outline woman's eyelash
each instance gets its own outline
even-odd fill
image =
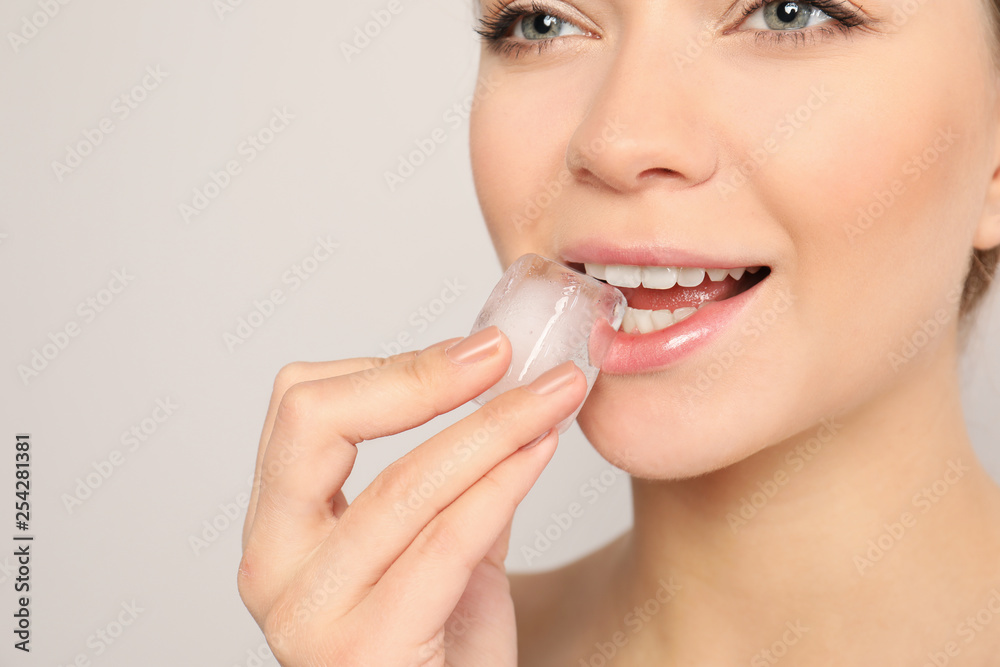
[[[504,4],[502,0],[498,0],[495,4],[479,21],[479,27],[475,30],[485,40],[492,51],[504,55],[512,55],[516,57],[528,49],[536,48],[540,54],[553,40],[552,39],[538,40],[533,44],[526,44],[507,39],[507,34],[518,21],[524,17],[539,14],[552,16],[565,22],[575,24],[575,21],[568,18],[554,8],[545,5],[537,0],[533,0],[529,8],[514,8],[509,4]]]
[[[539,14],[548,15],[569,23],[575,23],[555,9],[536,0],[532,0],[530,8],[514,8],[500,0],[480,19],[476,32],[484,39],[490,50],[497,54],[518,57],[529,49],[534,48],[540,53],[555,39],[536,40],[534,44],[520,42],[509,38],[508,33],[515,24],[524,17]],[[835,28],[846,34],[854,28],[866,24],[866,19],[846,0],[812,0],[802,3],[823,12],[833,20],[834,24],[794,30],[757,30],[757,39],[769,39],[776,44],[800,44],[816,37],[816,33],[833,34]],[[756,12],[774,0],[751,0],[736,24],[740,25]]]
[[[852,4],[847,0],[812,0],[801,3],[821,11],[832,19],[834,23],[803,29],[781,31],[775,30],[754,30],[757,41],[766,40],[777,47],[790,44],[794,46],[807,44],[813,41],[820,35],[834,35],[837,30],[848,35],[856,28],[865,26],[867,22],[860,12],[852,8]],[[754,0],[745,8],[736,25],[740,25],[746,21],[750,16],[774,0]]]
[[[811,0],[801,3],[808,5],[813,8],[818,9],[837,21],[845,27],[850,28],[863,24],[865,20],[857,10],[851,8],[851,3],[847,0]],[[771,3],[774,0],[752,0],[749,6],[745,8],[739,23],[745,21],[748,17],[761,8]],[[790,30],[785,33],[802,32],[801,30],[797,31]]]
[[[506,5],[500,0],[479,19],[478,26],[475,31],[485,40],[494,41],[502,38],[518,19],[531,13],[521,9],[512,9],[510,5]],[[547,10],[539,6],[538,2],[532,2],[531,12],[547,12]]]

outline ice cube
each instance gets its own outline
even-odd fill
[[[481,405],[503,392],[529,383],[546,371],[568,360],[575,362],[587,379],[588,396],[599,373],[600,366],[624,315],[626,302],[621,292],[614,287],[554,261],[535,254],[525,254],[512,264],[497,284],[477,318],[471,333],[495,324],[509,338],[512,348],[512,360],[508,371],[500,381],[475,399]],[[560,434],[568,428],[579,412],[579,408],[557,425]]]

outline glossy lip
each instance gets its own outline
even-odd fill
[[[601,367],[601,372],[612,374],[632,374],[661,369],[676,362],[713,340],[761,294],[760,286],[768,282],[769,275],[748,290],[728,299],[709,303],[681,322],[662,330],[646,334],[629,334],[622,331],[617,331]],[[590,241],[564,250],[560,255],[563,262],[579,264],[590,263],[653,266],[683,266],[706,268],[734,268],[759,266],[773,268],[770,263],[734,257],[722,259],[686,250],[650,246],[614,247],[594,241]]]
[[[729,299],[708,303],[683,321],[665,329],[647,334],[631,334],[621,331],[617,332],[601,365],[601,372],[612,374],[630,374],[662,368],[672,364],[709,342],[719,334],[743,311],[747,308],[760,292],[760,286],[768,282],[769,276],[747,290]]]

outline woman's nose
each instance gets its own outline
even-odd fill
[[[621,193],[630,193],[649,188],[678,190],[705,182],[716,172],[718,150],[713,138],[711,112],[712,82],[708,72],[712,63],[703,62],[680,68],[670,53],[681,44],[682,35],[675,31],[669,43],[653,40],[649,34],[637,35],[630,44],[625,37],[608,57],[613,59],[594,88],[592,103],[570,139],[566,154],[567,167],[578,180]]]

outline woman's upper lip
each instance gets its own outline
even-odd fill
[[[691,249],[659,245],[654,242],[644,243],[616,244],[603,240],[590,239],[569,244],[557,250],[557,258],[566,263],[590,263],[610,265],[694,267],[705,268],[732,268],[770,266],[769,262],[738,252],[713,251],[711,254]]]

